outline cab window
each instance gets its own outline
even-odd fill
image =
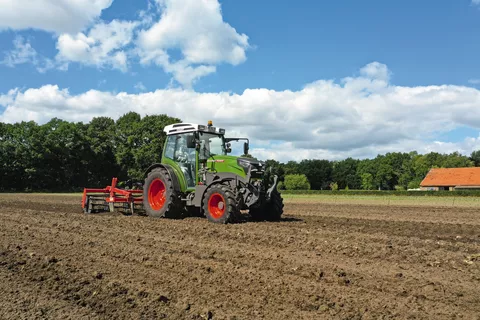
[[[187,148],[187,136],[191,136],[195,133],[185,133],[183,134],[171,135],[167,137],[166,149],[164,155],[168,158],[176,162],[180,169],[184,175],[188,187],[195,187],[196,171],[196,152],[195,148]]]

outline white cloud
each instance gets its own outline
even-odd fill
[[[480,0],[472,0],[472,4],[477,5],[479,5],[480,4]]]
[[[364,77],[368,78],[372,78],[387,82],[389,81],[391,74],[391,73],[387,66],[378,62],[373,62],[360,69],[360,74]]]
[[[15,30],[34,29],[57,33],[75,33],[81,31],[101,15],[102,10],[108,8],[112,4],[113,0],[19,0],[0,0],[0,29],[11,29]]]
[[[1,95],[0,96],[0,106],[6,106],[14,103],[15,98],[19,90],[17,89],[12,89],[8,91],[7,94]]]
[[[475,85],[476,85],[480,84],[480,79],[471,79],[467,81],[469,82],[468,83]],[[479,2],[480,4],[480,0],[478,0]]]
[[[108,8],[114,0],[38,0],[34,1],[18,0],[0,0],[0,29],[9,28],[18,30],[31,28],[54,32],[57,38],[56,47],[58,51],[55,60],[44,59],[43,63],[36,66],[40,73],[52,68],[67,70],[70,63],[74,63],[101,68],[108,67],[126,72],[129,64],[133,58],[145,65],[155,64],[163,68],[166,73],[172,74],[174,80],[183,86],[189,88],[200,78],[216,72],[216,66],[225,63],[236,65],[244,62],[249,45],[247,35],[238,33],[234,28],[224,21],[218,0],[153,0],[148,2],[148,10],[139,12],[137,21],[126,21],[114,20],[108,23],[98,20],[103,9]],[[23,42],[21,50],[12,55],[10,65],[35,61],[36,53],[28,42]]]
[[[123,49],[132,42],[134,28],[138,25],[134,22],[113,20],[109,23],[99,23],[89,30],[88,34],[80,33],[75,35],[65,34],[60,35],[57,44],[58,54],[56,59],[66,63],[73,62],[100,67],[109,66],[123,71],[127,71],[127,55]]]
[[[381,72],[361,72],[359,76],[346,78],[339,83],[328,80],[316,81],[297,91],[277,91],[265,89],[248,89],[239,95],[226,92],[212,93],[199,93],[189,90],[171,89],[135,94],[102,92],[95,90],[76,95],[56,86],[49,86],[23,91],[16,90],[0,97],[0,103],[7,108],[0,116],[0,121],[11,122],[33,120],[43,123],[54,117],[77,121],[89,121],[92,117],[101,116],[117,117],[132,110],[141,114],[166,114],[186,121],[204,123],[211,118],[216,125],[226,128],[228,133],[249,137],[257,147],[251,153],[262,158],[276,158],[283,161],[291,159],[315,158],[336,159],[351,156],[360,158],[391,151],[431,151],[449,152],[456,150],[468,153],[473,149],[480,149],[480,137],[470,137],[459,143],[436,141],[439,135],[461,126],[468,126],[480,130],[480,90],[468,87],[447,85],[437,86],[408,87],[396,86],[386,81],[385,74],[390,74],[386,66],[375,63],[361,70],[369,70],[376,65]]]
[[[14,49],[5,53],[5,57],[0,63],[6,65],[10,67],[14,67],[15,65],[27,63],[34,63],[37,58],[37,53],[35,49],[33,49],[29,41],[18,35],[13,41]]]
[[[136,90],[142,92],[147,91],[147,89],[146,87],[142,82],[138,82],[134,87]]]
[[[55,66],[54,62],[47,58],[40,56],[37,52],[31,45],[30,41],[26,40],[21,36],[17,36],[13,41],[14,48],[10,51],[6,51],[4,58],[0,63],[7,66],[12,68],[20,64],[31,63],[36,67],[39,72],[43,73],[50,69],[54,68]]]
[[[198,79],[215,71],[215,65],[226,63],[237,65],[246,60],[246,51],[249,47],[247,35],[238,33],[235,29],[223,20],[219,0],[155,0],[162,12],[160,20],[149,28],[141,31],[139,35],[137,52],[143,64],[154,63],[164,68],[165,72],[172,73],[175,80],[184,86],[188,87]],[[178,50],[182,56],[177,59],[171,58],[170,50]]]

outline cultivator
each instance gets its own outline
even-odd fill
[[[82,200],[82,206],[84,213],[112,212],[119,211],[125,214],[144,213],[143,204],[143,190],[128,190],[117,188],[117,178],[113,178],[111,185],[103,189],[85,188],[84,189]]]

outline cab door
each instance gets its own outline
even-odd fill
[[[166,149],[164,152],[164,162],[175,167],[177,173],[180,171],[186,188],[195,188],[196,182],[196,148],[187,148],[187,136],[192,136],[195,134],[193,133],[185,133],[174,135],[169,135],[167,138]]]

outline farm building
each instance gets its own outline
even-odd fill
[[[480,167],[470,167],[468,168],[435,168],[430,170],[420,185],[422,190],[431,190],[435,191],[444,190],[448,190],[452,191],[457,190],[480,189]]]

